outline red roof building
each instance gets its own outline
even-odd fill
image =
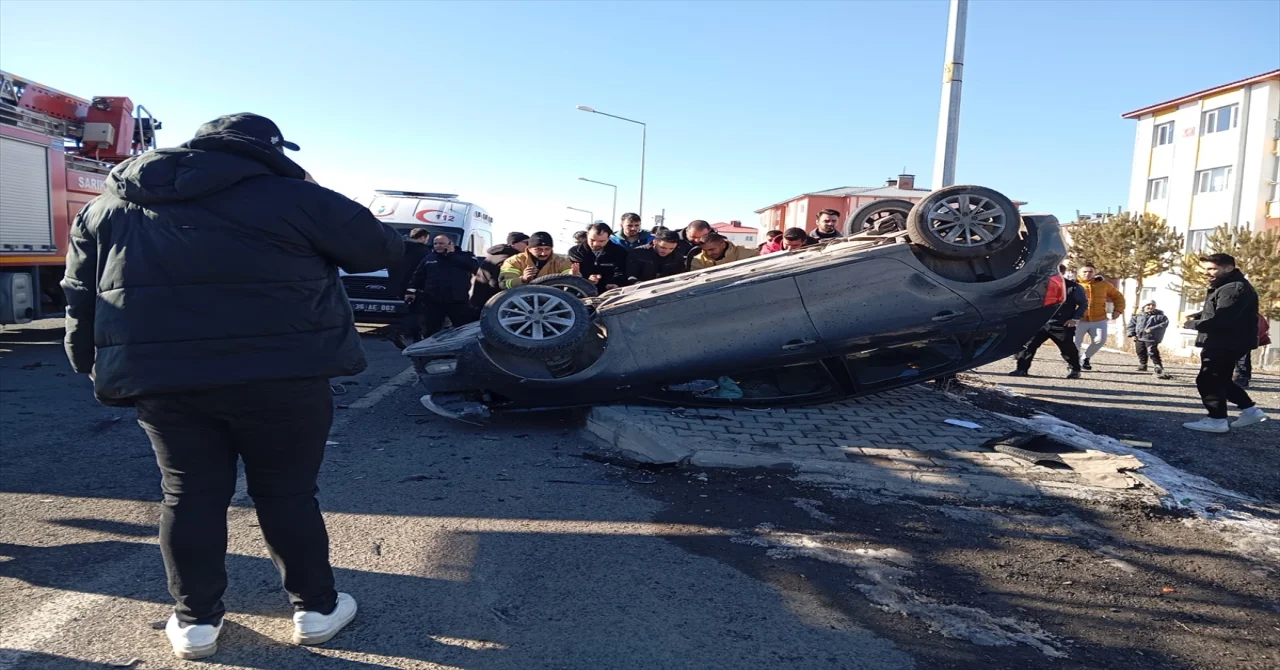
[[[739,246],[755,246],[760,243],[759,234],[757,228],[744,227],[740,221],[731,221],[713,224],[713,229],[724,236],[730,241]]]
[[[915,188],[915,175],[901,174],[894,178],[888,179],[883,186],[871,187],[843,187],[799,195],[756,211],[760,216],[760,231],[783,230],[792,227],[799,227],[811,232],[816,228],[817,213],[825,209],[833,209],[840,212],[840,225],[844,226],[849,215],[864,204],[883,199],[902,199],[915,203],[929,193],[931,189]]]

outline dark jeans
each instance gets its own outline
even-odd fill
[[[1062,357],[1072,371],[1079,371],[1081,365],[1079,351],[1075,343],[1075,327],[1055,326],[1051,325],[1041,329],[1015,358],[1017,368],[1024,371],[1029,370],[1038,349],[1048,340],[1052,340],[1059,349]]]
[[[417,341],[424,338],[422,337],[423,327],[423,315],[422,304],[418,301],[407,303],[407,310],[398,327],[399,333],[411,341]]]
[[[443,326],[445,318],[449,319],[453,327],[458,327],[476,320],[477,314],[468,302],[459,302],[443,303],[427,302],[423,304],[424,324],[423,338],[428,338],[440,331]]]
[[[1159,349],[1159,343],[1153,342],[1145,342],[1135,340],[1135,348],[1140,366],[1146,367],[1148,363],[1148,358],[1158,368],[1163,368],[1162,360]]]
[[[1196,380],[1197,388],[1210,417],[1223,419],[1227,418],[1227,402],[1237,405],[1241,409],[1249,408],[1255,404],[1244,390],[1232,381],[1232,373],[1242,354],[1240,350],[1214,349],[1205,348],[1201,352],[1201,369]]]
[[[1251,352],[1245,354],[1240,358],[1235,367],[1235,380],[1248,384],[1251,380],[1252,369]]]
[[[259,525],[294,608],[329,613],[337,606],[334,579],[329,562],[329,541],[317,499],[317,478],[334,412],[328,379],[267,381],[217,389],[140,397],[135,400],[140,424],[150,437],[162,475],[163,502],[159,540],[178,619],[186,623],[216,624],[226,612],[221,599],[226,588],[227,511],[236,485],[238,457],[244,460],[248,494],[253,498]]]

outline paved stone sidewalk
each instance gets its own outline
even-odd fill
[[[822,406],[765,410],[618,406],[593,408],[588,418],[586,432],[630,458],[647,463],[677,463],[706,468],[736,468],[759,467],[796,470],[811,481],[841,484],[892,495],[952,498],[986,502],[1046,496],[1097,499],[1140,496],[1154,499],[1161,491],[1140,475],[1129,475],[1136,488],[1122,490],[1096,487],[1075,471],[1045,468],[980,447],[983,442],[1020,426],[923,385]],[[948,418],[981,424],[976,430],[946,423]]]

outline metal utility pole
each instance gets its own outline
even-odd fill
[[[643,204],[645,173],[645,165],[647,138],[647,124],[643,122],[628,118],[602,112],[588,106],[582,105],[578,105],[576,108],[581,111],[592,113],[636,124],[642,126],[642,150],[640,172],[639,197],[639,205],[637,210],[637,214],[643,217]]]
[[[955,181],[955,163],[958,143],[963,65],[968,0],[951,0],[946,54],[933,174],[936,188],[951,186]]]
[[[617,186],[612,184],[607,183],[580,177],[579,180],[582,181],[611,187],[613,190],[613,197],[612,212],[610,222],[609,222],[611,226],[619,226],[616,215],[616,208]]]

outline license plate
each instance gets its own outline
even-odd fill
[[[356,302],[351,303],[353,311],[368,312],[372,312],[395,313],[397,309],[395,305],[385,305]]]

